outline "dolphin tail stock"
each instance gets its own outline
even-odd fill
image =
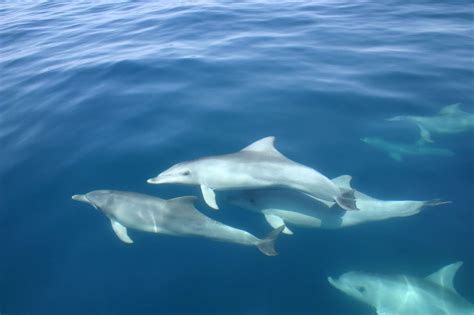
[[[350,189],[340,188],[342,193],[341,196],[335,198],[335,200],[340,207],[348,211],[359,210],[357,207],[356,202],[355,193],[353,189]]]
[[[423,202],[423,207],[427,207],[438,206],[440,205],[452,203],[451,201],[444,201],[440,199],[431,199],[433,200],[428,200]]]
[[[258,249],[264,254],[268,256],[274,256],[278,255],[278,253],[275,249],[275,242],[278,237],[285,227],[285,225],[283,225],[279,227],[270,232],[267,236],[267,237],[259,241],[257,244]]]

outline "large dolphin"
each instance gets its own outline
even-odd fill
[[[373,307],[376,311],[378,315],[474,315],[474,306],[462,297],[455,289],[453,285],[453,280],[457,271],[461,266],[463,262],[458,262],[446,266],[433,274],[425,278],[417,278],[405,275],[378,275],[360,272],[348,272],[339,277],[339,279],[328,278],[330,284],[344,293],[356,299]]]
[[[452,134],[459,133],[470,130],[474,130],[474,113],[466,112],[460,109],[460,104],[452,104],[441,109],[437,115],[431,116],[418,116],[404,115],[386,119],[390,121],[405,121],[414,122],[420,130],[421,137],[427,142],[434,142],[431,137],[431,133],[444,134]]]
[[[215,190],[245,189],[271,187],[282,187],[299,190],[319,199],[336,202],[343,208],[347,210],[357,210],[353,194],[351,190],[342,190],[335,185],[326,177],[314,169],[295,162],[282,155],[274,146],[275,137],[267,137],[253,143],[237,153],[207,157],[196,160],[178,163],[154,178],[148,179],[148,183],[155,184],[172,183],[200,185],[204,199],[211,208],[218,209],[215,197]]]
[[[125,243],[133,243],[126,229],[131,228],[148,232],[180,236],[198,236],[221,241],[236,243],[248,246],[255,246],[264,254],[270,256],[278,255],[273,245],[283,227],[274,230],[264,239],[259,239],[248,232],[225,225],[206,216],[194,208],[195,196],[187,196],[166,200],[146,195],[130,192],[107,190],[96,190],[83,195],[74,195],[72,199],[90,204],[95,208],[101,211],[110,219],[112,227],[117,236]]]
[[[448,202],[438,200],[422,201],[401,200],[397,201],[388,201],[376,199],[355,190],[356,204],[360,211],[329,210],[320,203],[303,193],[286,189],[256,189],[229,193],[225,199],[230,203],[263,214],[268,223],[273,227],[286,226],[282,233],[289,234],[294,234],[286,224],[297,226],[312,228],[335,229],[376,221],[386,220],[392,218],[410,216],[419,213],[424,207],[440,205]],[[348,189],[353,189],[350,185],[351,176],[343,175],[332,180],[337,186]]]
[[[375,137],[365,137],[360,140],[374,147],[384,151],[388,153],[391,158],[399,162],[402,161],[404,155],[421,156],[425,155],[436,156],[441,156],[450,157],[454,155],[454,154],[451,150],[430,145],[429,145],[422,141],[419,141],[413,144],[402,143],[396,142],[392,142],[381,138]]]

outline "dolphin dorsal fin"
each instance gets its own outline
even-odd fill
[[[446,266],[442,268],[436,272],[426,277],[426,279],[447,289],[449,289],[454,292],[456,292],[453,285],[453,280],[457,272],[461,266],[462,266],[463,262],[457,262]]]
[[[196,203],[197,197],[195,196],[181,196],[183,197],[179,197],[173,198],[168,200],[168,202],[174,202],[187,205],[194,207],[195,201]]]
[[[251,151],[258,152],[275,153],[279,155],[283,155],[274,147],[275,136],[269,136],[252,143],[240,151]]]
[[[460,108],[461,103],[458,103],[454,104],[448,105],[442,108],[439,112],[439,114],[444,115],[450,115],[458,113],[463,111]]]
[[[332,182],[337,186],[341,188],[349,189],[353,189],[352,188],[350,184],[352,179],[352,176],[348,175],[342,175],[338,177],[332,179]]]

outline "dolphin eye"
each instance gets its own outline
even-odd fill
[[[192,173],[188,170],[186,171],[185,171],[181,174],[185,176],[191,175],[189,174]]]
[[[357,287],[357,290],[361,293],[365,293],[366,290],[365,287],[359,286],[361,287]]]

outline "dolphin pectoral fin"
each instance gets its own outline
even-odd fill
[[[398,162],[401,162],[403,160],[401,154],[393,152],[389,153],[389,155],[390,157]]]
[[[118,238],[124,242],[129,244],[133,243],[133,241],[128,235],[126,227],[116,221],[111,219],[111,224],[114,231]]]
[[[434,141],[432,140],[430,132],[424,127],[422,125],[418,124],[417,125],[420,130],[420,136],[421,136],[420,140],[418,140],[417,144],[421,144],[421,141],[424,141],[428,143],[434,143]]]
[[[219,209],[215,199],[215,193],[213,189],[208,186],[204,185],[201,185],[201,189],[203,196],[204,199],[208,206],[212,208],[217,210]]]
[[[286,225],[284,221],[281,217],[271,214],[266,214],[264,215],[266,220],[272,228],[276,229],[282,226],[284,226],[284,228],[282,232],[283,234],[292,235],[293,233]]]

